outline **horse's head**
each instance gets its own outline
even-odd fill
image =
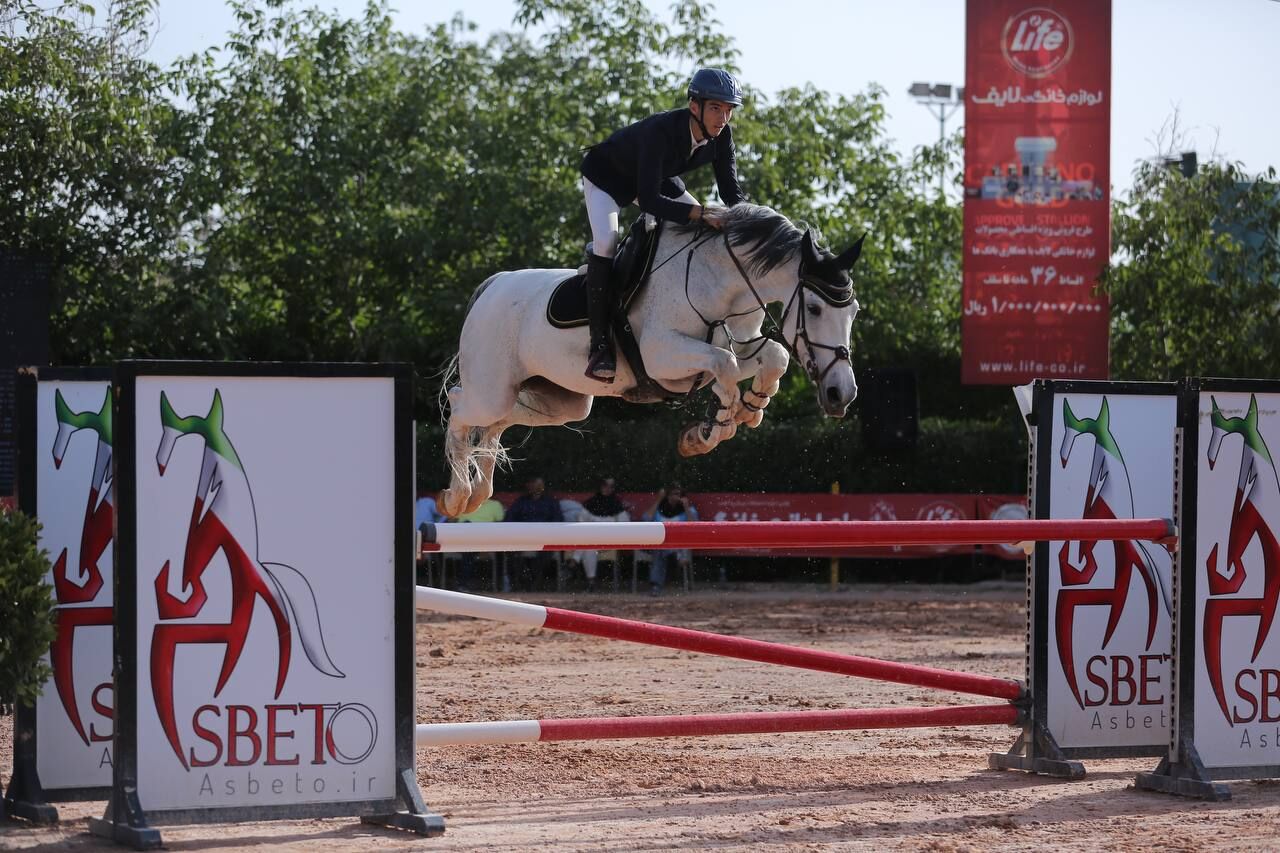
[[[209,447],[239,465],[239,461],[223,430],[223,406],[219,390],[215,389],[213,400],[208,414],[204,417],[193,415],[185,418],[177,416],[165,393],[161,391],[161,421],[163,430],[156,457],[159,472],[162,477],[171,457],[177,440],[183,436],[195,434],[204,437]]]
[[[838,256],[817,245],[811,231],[805,230],[801,241],[798,286],[794,304],[786,318],[784,332],[794,343],[796,354],[816,387],[819,405],[827,416],[843,417],[858,392],[850,357],[851,328],[860,306],[855,296],[849,272],[860,255],[865,235]]]
[[[81,429],[92,429],[98,434],[100,441],[109,446],[112,444],[112,427],[111,394],[107,392],[100,412],[73,412],[65,401],[60,390],[55,390],[55,413],[58,426],[52,452],[55,468],[59,469],[61,465],[72,434]]]

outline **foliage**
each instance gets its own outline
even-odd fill
[[[1239,165],[1212,161],[1191,177],[1149,163],[1139,170],[1132,197],[1117,204],[1113,224],[1114,245],[1120,259],[1107,270],[1103,282],[1113,301],[1112,344],[1113,373],[1117,378],[1176,379],[1188,376],[1280,377],[1280,353],[1274,343],[1280,339],[1280,188],[1273,168],[1259,180],[1246,176]]]
[[[54,597],[44,578],[50,569],[48,554],[38,547],[39,524],[23,513],[6,509],[0,504],[0,627],[0,708],[18,703],[33,703],[51,674],[49,667],[42,660],[54,638],[53,606]]]

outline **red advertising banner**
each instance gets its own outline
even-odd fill
[[[1022,384],[1034,378],[1107,379],[1109,372],[1109,303],[1093,291],[1110,255],[1110,159],[1111,1],[1105,0],[967,0],[967,17],[962,346],[962,381],[966,384]]]
[[[702,521],[943,520],[961,520],[995,518],[1027,518],[1025,495],[920,494],[740,493],[690,493],[689,498]],[[773,556],[830,557],[925,557],[943,554],[972,554],[976,547],[970,545],[837,549],[820,551],[743,551],[701,552],[734,556],[749,556],[767,553]],[[627,492],[619,495],[635,522],[643,519],[656,502],[654,493]],[[1008,559],[1023,560],[1022,550],[998,546],[979,546],[976,550]],[[567,501],[581,502],[590,495],[581,493],[556,494],[564,507]],[[499,493],[494,496],[507,508],[518,495],[512,493]]]

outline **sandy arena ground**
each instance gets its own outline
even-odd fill
[[[1067,782],[985,769],[988,752],[1007,750],[1015,731],[997,727],[768,735],[456,748],[419,753],[419,777],[428,805],[445,816],[449,830],[441,838],[422,839],[344,819],[164,828],[168,849],[231,851],[262,845],[292,850],[408,849],[423,850],[530,849],[553,845],[564,850],[729,849],[746,848],[892,850],[1280,850],[1280,783],[1234,782],[1234,800],[1216,805],[1133,790],[1133,774],[1154,767],[1152,759],[1088,762],[1085,781]],[[418,626],[418,719],[423,722],[955,704],[988,700],[464,619],[423,615]],[[529,600],[625,617],[923,664],[1018,678],[1023,676],[1023,589],[1018,583],[967,586],[854,586],[834,595],[811,588],[759,586],[650,599],[628,596],[525,596]],[[54,828],[0,825],[0,849],[111,849],[85,834],[85,818],[102,814],[102,803],[60,805],[64,823]],[[0,777],[6,782],[11,766],[11,718],[0,718]]]

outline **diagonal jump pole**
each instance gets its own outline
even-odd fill
[[[419,586],[416,592],[417,609],[470,617],[732,658],[951,691],[1014,701],[1023,697],[1024,689],[1020,681],[897,662],[680,628]]]

